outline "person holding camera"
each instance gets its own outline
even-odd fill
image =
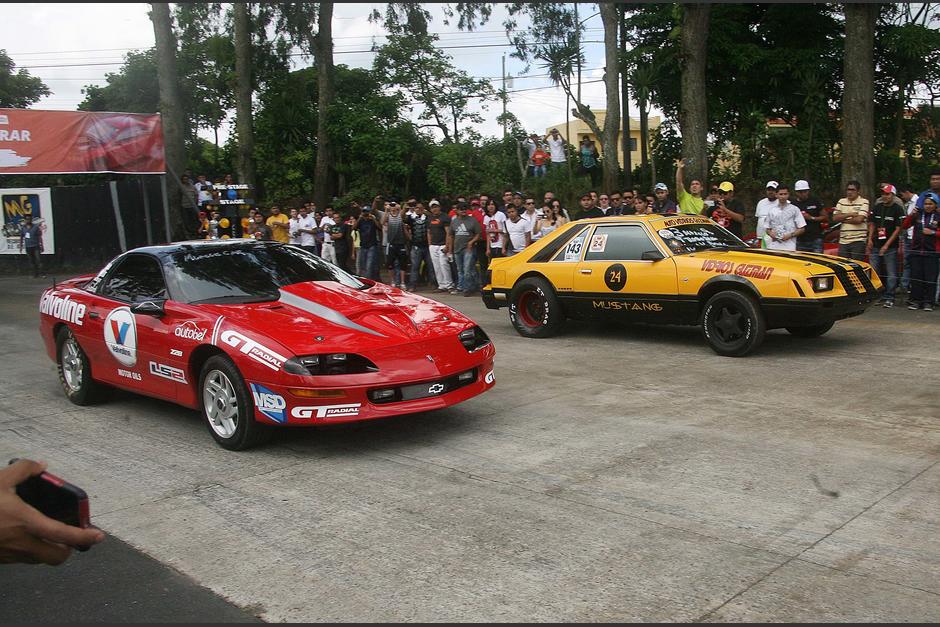
[[[0,470],[0,563],[17,563],[59,565],[68,559],[74,547],[92,546],[104,540],[105,534],[97,528],[83,528],[66,524],[45,515],[21,499],[16,492],[17,486],[42,473],[46,467],[45,463],[22,459]]]
[[[734,185],[729,181],[722,181],[717,188],[718,197],[714,205],[703,210],[704,215],[729,231],[740,239],[742,235],[742,228],[745,210],[743,204],[738,200],[734,198]]]
[[[940,195],[928,191],[921,195],[923,208],[916,208],[903,220],[902,228],[913,228],[911,246],[910,301],[909,310],[921,309],[932,312],[937,289],[938,267],[940,263],[940,239],[937,235],[940,224],[940,215],[937,210],[940,203]]]
[[[358,256],[358,274],[374,281],[379,281],[378,259],[379,253],[379,241],[381,230],[381,226],[373,213],[372,207],[367,205],[362,207],[360,215],[353,222],[352,229],[358,233],[360,244]]]

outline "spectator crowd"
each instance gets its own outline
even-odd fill
[[[294,207],[251,208],[245,218],[227,217],[218,193],[235,187],[229,174],[221,185],[212,185],[201,175],[194,184],[184,175],[182,183],[189,196],[184,206],[198,223],[198,236],[210,239],[239,236],[295,244],[354,274],[380,281],[380,266],[388,270],[391,285],[415,291],[420,286],[454,294],[479,295],[482,277],[492,258],[512,256],[573,219],[641,214],[688,214],[705,216],[743,240],[746,215],[756,217],[756,231],[748,243],[772,250],[824,253],[824,241],[837,240],[839,257],[869,261],[885,285],[883,307],[894,307],[899,290],[907,294],[907,309],[931,311],[940,298],[937,279],[940,262],[940,211],[940,170],[931,172],[928,189],[917,194],[911,186],[898,187],[887,181],[878,184],[879,196],[873,201],[863,197],[859,181],[848,181],[844,196],[831,204],[822,203],[806,180],[796,180],[792,186],[772,179],[766,183],[765,196],[751,209],[735,196],[735,184],[726,180],[707,189],[700,179],[684,180],[685,160],[677,160],[674,189],[659,181],[647,193],[636,189],[583,192],[577,209],[570,209],[549,190],[541,198],[508,188],[498,194],[479,193],[429,200],[376,196],[369,202],[319,208],[311,201]],[[534,177],[544,176],[545,168],[566,164],[564,141],[554,129],[542,139],[533,134],[524,143],[529,149],[529,172]],[[582,168],[596,168],[596,147],[585,137],[581,158]]]

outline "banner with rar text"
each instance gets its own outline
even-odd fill
[[[40,227],[42,246],[42,254],[55,254],[53,214],[50,188],[9,188],[0,190],[0,201],[3,213],[3,245],[0,249],[0,254],[16,254],[20,253],[21,228],[27,215],[32,215],[34,224]]]
[[[159,115],[107,112],[53,111],[0,108],[0,174],[94,173],[99,172],[147,174],[162,174],[166,171],[161,119]]]

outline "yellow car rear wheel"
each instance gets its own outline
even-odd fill
[[[509,308],[510,320],[517,332],[524,337],[539,338],[549,337],[557,333],[565,320],[565,316],[557,297],[551,286],[545,279],[538,277],[529,277],[517,283],[510,294],[509,301]]]

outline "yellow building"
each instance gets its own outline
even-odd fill
[[[566,122],[562,121],[546,128],[546,135],[552,128],[557,128],[561,136],[565,138],[567,142],[575,146],[586,136],[593,140],[602,154],[601,143],[587,125],[581,120],[572,117],[569,122],[570,126],[566,127]],[[630,117],[630,132],[631,162],[634,167],[640,163],[640,124],[639,119]],[[657,116],[648,117],[649,136],[652,136],[661,123],[661,117]],[[595,116],[599,127],[603,128],[606,117],[606,110],[594,110]],[[617,146],[618,160],[622,168],[624,162],[621,134],[618,133]]]

